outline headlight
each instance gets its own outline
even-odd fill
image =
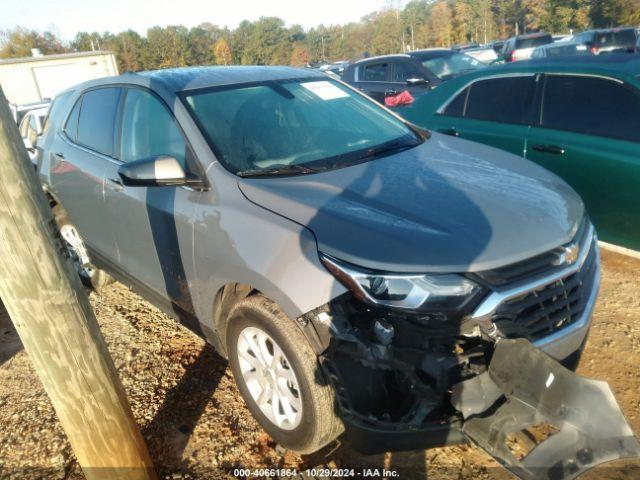
[[[375,305],[381,305],[394,308],[422,312],[430,312],[439,311],[446,312],[462,310],[473,299],[481,293],[481,287],[470,280],[456,274],[410,275],[380,273],[358,268],[322,254],[320,258],[328,270],[344,285],[360,299]]]

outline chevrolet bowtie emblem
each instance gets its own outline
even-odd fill
[[[575,263],[578,259],[580,251],[580,246],[575,243],[568,246],[560,247],[556,252],[557,259],[553,263],[556,265],[570,265]]]

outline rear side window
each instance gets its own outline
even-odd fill
[[[478,81],[471,85],[466,104],[465,117],[474,119],[513,124],[529,124],[529,108],[532,96],[534,83],[532,75],[523,77],[507,77]]]
[[[373,64],[364,66],[363,79],[365,81],[387,81],[388,77],[388,73],[389,65],[386,63],[381,63],[377,64]]]
[[[77,101],[67,119],[64,130],[66,134],[72,141],[77,142],[77,130],[79,115],[81,107],[82,101],[82,96]]]
[[[579,133],[609,137],[640,142],[640,93],[632,87],[607,79],[591,77],[559,76],[548,76],[546,80],[541,118],[541,126],[545,128],[573,131]]]
[[[469,88],[467,87],[452,100],[444,109],[443,114],[447,116],[458,117],[464,116],[464,112],[469,91]]]
[[[578,35],[574,37],[573,41],[577,43],[589,43],[593,42],[593,37],[594,37],[593,33],[585,32],[587,33],[578,34]]]
[[[122,119],[121,150],[120,159],[125,162],[138,160],[155,156],[166,155],[175,157],[186,170],[186,143],[172,115],[159,99],[146,90],[132,88],[127,90]]]
[[[532,59],[539,58],[543,58],[545,57],[545,53],[544,49],[537,47],[533,52],[531,56]]]
[[[114,129],[116,116],[120,95],[120,88],[115,88],[111,87],[92,90],[87,92],[83,95],[77,130],[77,142],[95,151],[108,156],[114,156]]]
[[[596,34],[596,44],[599,46],[634,45],[637,39],[635,29],[625,29],[623,30],[615,30]]]
[[[66,111],[65,107],[69,98],[73,92],[71,91],[62,94],[54,98],[53,102],[51,105],[43,125],[43,134],[46,133],[53,121],[54,122],[59,122],[63,119],[61,118]]]

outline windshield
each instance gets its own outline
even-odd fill
[[[218,158],[231,172],[244,176],[266,174],[301,174],[346,166],[416,145],[422,140],[401,121],[371,101],[332,79],[303,79],[275,81],[211,88],[191,93],[186,91],[182,97]]]
[[[461,53],[454,54],[422,61],[423,66],[429,70],[435,75],[442,80],[446,80],[459,75],[477,70],[486,66],[484,64],[471,56]]]

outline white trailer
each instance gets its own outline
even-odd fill
[[[114,54],[106,51],[81,52],[51,55],[43,55],[34,50],[34,55],[30,57],[5,59],[0,60],[0,84],[9,102],[16,106],[45,102],[64,89],[87,80],[109,76],[118,75],[118,70]]]

